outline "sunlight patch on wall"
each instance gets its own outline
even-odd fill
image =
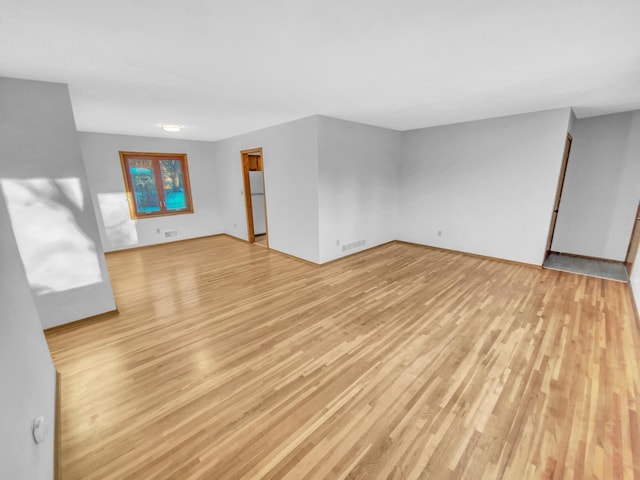
[[[20,254],[30,286],[38,295],[69,290],[101,282],[102,277],[94,243],[83,230],[82,226],[85,221],[83,212],[84,204],[83,194],[79,178],[48,179],[44,178],[32,179],[0,179],[0,185],[6,202]]]
[[[105,233],[112,246],[117,247],[138,244],[138,236],[134,221],[130,217],[129,208],[127,198],[125,193],[100,193],[98,196],[98,202],[102,217]]]
[[[55,179],[54,182],[55,184],[68,199],[75,205],[78,210],[83,211],[84,209],[84,198],[79,178],[66,178],[64,179]]]

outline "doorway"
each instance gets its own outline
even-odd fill
[[[561,200],[565,179],[569,156],[570,156],[571,147],[573,138],[571,134],[567,133],[567,135],[561,168],[554,203],[550,227],[546,247],[545,259],[550,256],[557,221],[557,217]]]
[[[639,204],[634,221],[634,225],[632,231],[631,237],[625,260],[625,264],[629,275],[630,276],[633,268],[636,255],[638,251],[638,246],[640,242],[640,206]]]
[[[241,156],[243,175],[247,223],[247,234],[248,242],[263,246],[268,248],[268,233],[265,194],[264,171],[264,166],[262,148],[241,151]]]

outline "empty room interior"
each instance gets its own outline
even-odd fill
[[[256,2],[1,1],[0,32],[0,478],[9,480],[208,479],[640,479],[640,267],[634,268],[640,241],[640,3],[631,0],[546,2]]]

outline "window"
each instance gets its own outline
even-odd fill
[[[187,154],[120,152],[121,161],[131,216],[135,219],[176,214],[193,213],[193,206],[190,191],[187,161]]]

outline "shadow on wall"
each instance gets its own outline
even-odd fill
[[[81,213],[84,209],[84,199],[79,178],[50,179],[46,178],[34,178],[30,179],[0,179],[0,186],[6,202],[21,258],[26,272],[30,287],[37,296],[74,289],[102,282],[102,277],[94,243],[85,232],[87,227]]]
[[[106,236],[111,245],[117,248],[126,246],[135,245],[139,242],[135,223],[130,217],[129,206],[126,193],[119,192],[117,193],[104,193],[98,194],[98,202]]]

